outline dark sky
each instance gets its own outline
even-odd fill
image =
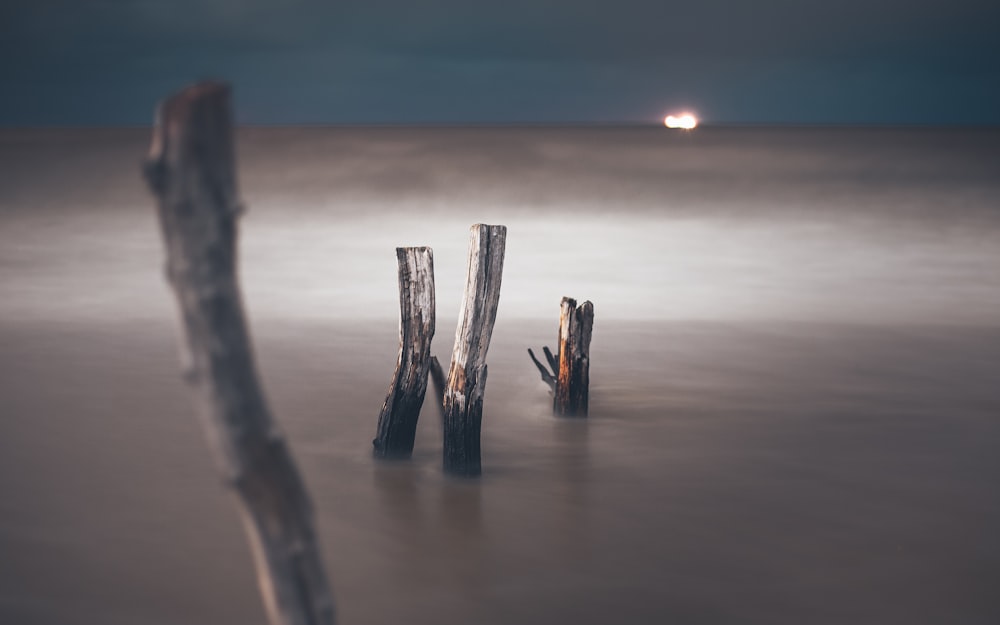
[[[1000,124],[1000,3],[995,0],[691,0],[683,3],[670,0],[511,0],[486,3],[469,0],[1,0],[0,5],[0,125],[96,125],[149,123],[155,101],[187,82],[209,76],[234,82],[239,120],[250,123],[656,122],[666,113],[690,106],[706,121],[732,123]]]

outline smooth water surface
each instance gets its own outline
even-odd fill
[[[1000,620],[1000,488],[1000,287],[1000,135],[997,131],[706,128],[680,135],[653,128],[307,129],[241,130],[239,148],[241,187],[250,211],[242,223],[243,279],[263,382],[311,489],[342,623],[753,623],[992,624]],[[30,625],[208,625],[265,623],[235,506],[214,467],[178,372],[173,303],[162,278],[162,253],[153,210],[138,175],[148,130],[1,131],[0,136],[0,622]],[[481,481],[452,480],[441,476],[439,415],[426,405],[412,462],[375,464],[369,446],[397,352],[395,245],[434,246],[439,306],[435,354],[447,360],[459,305],[469,224],[502,222],[510,227],[500,312],[490,352]],[[554,344],[559,297],[591,299],[596,305],[590,419],[557,421],[525,348]]]

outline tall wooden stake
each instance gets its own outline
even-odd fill
[[[506,226],[476,224],[471,227],[467,280],[443,402],[444,412],[444,438],[443,461],[445,471],[455,475],[471,477],[481,475],[481,425],[484,393],[487,374],[486,357],[498,307],[505,247]]]
[[[312,506],[286,441],[272,418],[259,384],[237,278],[237,218],[241,210],[236,183],[229,86],[224,83],[198,83],[168,98],[160,104],[145,175],[156,201],[166,252],[166,273],[179,305],[183,329],[182,362],[185,377],[195,391],[197,408],[215,458],[237,499],[255,561],[259,586],[271,625],[326,625],[334,623],[334,606],[314,529]]]
[[[529,347],[529,355],[541,374],[542,379],[553,389],[553,413],[560,416],[587,416],[589,405],[589,355],[594,315],[593,303],[587,301],[578,307],[575,299],[564,297],[561,302],[558,347],[558,353],[554,356],[547,346],[543,348],[550,371],[538,359]]]
[[[396,367],[387,397],[380,412],[376,437],[373,442],[375,456],[381,458],[409,458],[412,454],[419,413],[424,400],[431,363],[430,348],[435,329],[435,299],[432,249],[426,247],[396,248],[397,257],[400,301],[400,348]]]

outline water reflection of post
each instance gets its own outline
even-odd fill
[[[380,464],[375,467],[374,482],[389,530],[384,534],[390,551],[398,555],[393,559],[392,576],[410,585],[422,582],[435,587],[443,583],[455,585],[465,591],[477,591],[485,586],[487,562],[483,527],[482,494],[479,482],[447,479],[440,483],[438,513],[434,519],[428,518],[422,498],[433,492],[430,484],[421,485],[422,473],[411,464]]]
[[[394,555],[389,562],[389,575],[401,585],[410,585],[416,580],[426,579],[426,569],[435,562],[435,545],[428,533],[433,531],[433,526],[427,524],[420,498],[420,475],[412,463],[377,463],[374,468],[374,484],[382,510],[382,520],[379,524],[382,544],[381,548]]]
[[[557,456],[557,483],[561,484],[562,503],[556,517],[560,522],[556,542],[568,557],[579,560],[589,559],[589,536],[591,508],[590,503],[591,475],[591,465],[589,443],[591,423],[583,420],[565,420],[561,419],[554,422],[554,437],[558,451]]]
[[[455,576],[454,582],[466,591],[477,591],[483,588],[486,582],[487,554],[483,523],[481,483],[477,481],[446,480],[442,484],[440,512],[441,516],[439,526],[443,531],[441,538],[439,556],[443,558],[450,574]]]
[[[423,514],[420,503],[418,477],[413,465],[407,464],[379,464],[375,465],[374,476],[375,485],[381,502],[393,523],[397,523],[408,532],[412,532],[415,526],[419,534],[419,528],[423,526]]]

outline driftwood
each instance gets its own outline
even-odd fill
[[[444,392],[446,384],[446,379],[441,365],[436,357],[431,356],[430,363],[430,378],[431,384],[434,394],[435,403],[439,412],[442,423],[445,417],[444,406]]]
[[[388,393],[379,416],[377,434],[373,442],[375,456],[381,458],[409,458],[412,454],[420,409],[424,401],[431,361],[430,356],[431,343],[435,330],[435,293],[432,249],[425,247],[396,248],[400,302],[400,347],[396,367]]]
[[[506,227],[477,224],[471,228],[467,279],[443,401],[444,418],[443,423],[444,438],[443,461],[445,472],[462,476],[478,476],[481,472],[481,425],[484,393],[487,374],[486,357],[497,312],[501,282],[505,247]]]
[[[197,408],[215,458],[239,504],[256,565],[259,586],[271,625],[322,625],[334,623],[334,607],[313,524],[313,508],[287,444],[270,413],[258,379],[237,278],[237,217],[241,211],[236,182],[229,86],[218,83],[200,83],[177,93],[160,104],[145,174],[149,186],[157,201],[159,219],[166,250],[166,276],[178,302],[183,326],[182,361],[185,377],[195,391]]]
[[[540,362],[532,350],[528,349],[529,356],[539,371],[544,382],[549,385],[553,393],[553,413],[560,416],[587,416],[589,399],[589,356],[594,314],[593,304],[588,301],[577,307],[575,299],[564,297],[561,303],[558,350],[555,356],[546,346],[543,349],[549,368]]]

